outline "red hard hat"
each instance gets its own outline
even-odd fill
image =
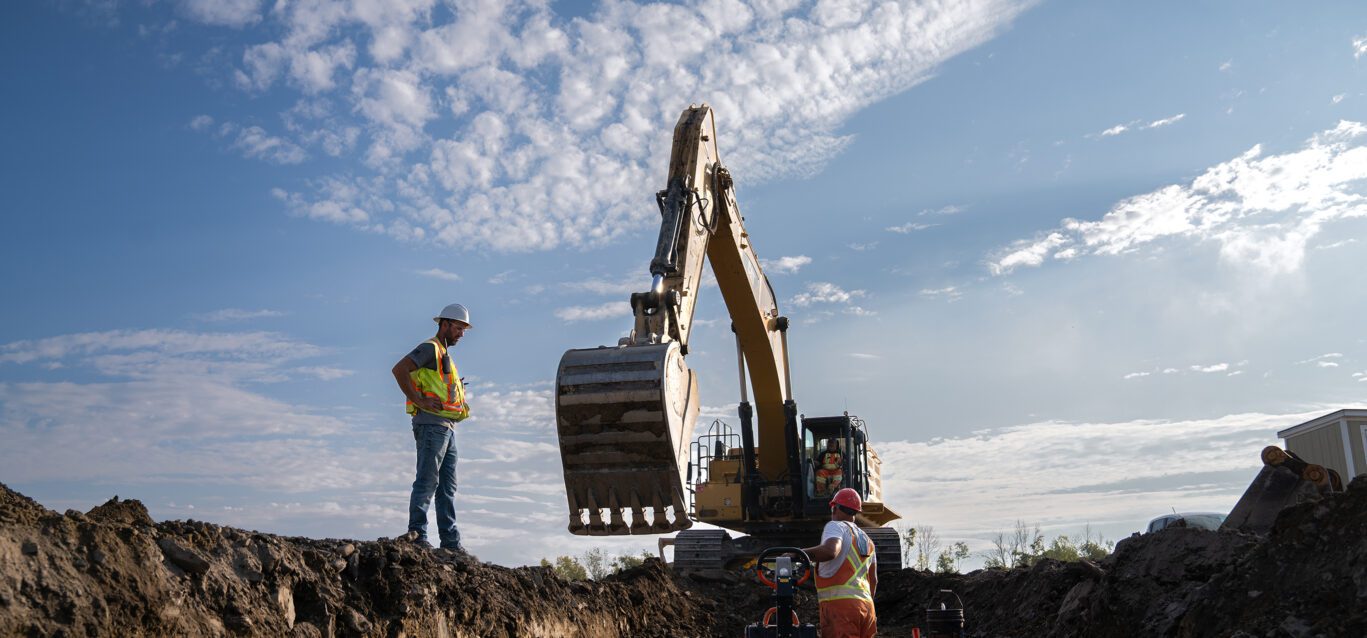
[[[862,500],[856,491],[851,488],[843,488],[836,493],[830,502],[831,506],[840,505],[849,508],[857,512],[862,511]]]

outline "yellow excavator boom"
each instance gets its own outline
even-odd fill
[[[666,189],[656,193],[661,221],[648,290],[630,295],[634,319],[632,331],[615,346],[568,350],[561,359],[556,382],[556,418],[569,511],[569,531],[578,534],[640,534],[684,530],[692,525],[685,474],[699,405],[695,375],[685,362],[696,304],[702,283],[704,258],[710,262],[734,327],[740,357],[741,415],[745,454],[741,472],[750,487],[744,510],[757,517],[762,510],[774,515],[803,519],[803,461],[787,355],[787,319],[780,316],[777,301],[743,224],[730,174],[720,161],[712,109],[706,105],[686,108],[675,127]],[[869,451],[874,461],[867,492],[878,495],[877,456]],[[751,433],[746,377],[754,396],[755,435]],[[788,505],[759,505],[761,482],[768,502]]]

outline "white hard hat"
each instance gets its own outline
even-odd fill
[[[471,325],[469,312],[467,308],[460,303],[447,305],[437,316],[433,318],[434,322],[439,322],[443,319],[454,320],[462,322],[468,326]]]

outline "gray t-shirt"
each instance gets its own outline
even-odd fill
[[[424,368],[440,372],[438,365],[446,366],[445,362],[437,362],[436,346],[429,341],[425,341],[412,350],[407,356],[418,368]],[[419,409],[412,417],[412,425],[437,425],[454,428],[457,422]],[[456,397],[452,396],[447,399],[452,400]]]

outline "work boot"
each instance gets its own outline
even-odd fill
[[[416,531],[411,530],[396,538],[397,541],[408,543],[424,549],[432,549],[432,545]]]
[[[441,558],[455,562],[468,563],[480,563],[481,561],[474,555],[469,552],[462,546],[458,545],[451,547],[440,547],[434,551]]]

